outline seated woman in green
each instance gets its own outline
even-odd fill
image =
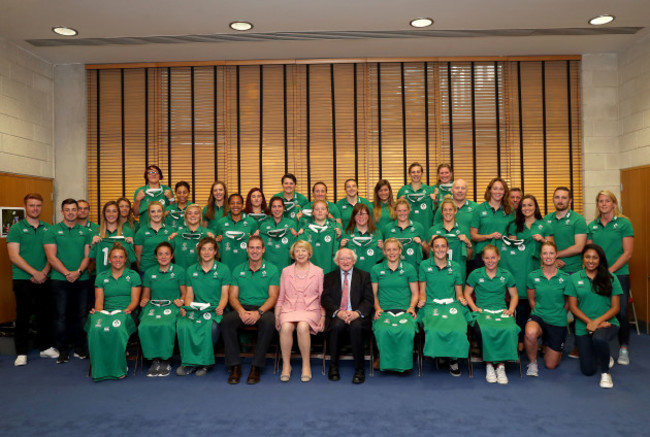
[[[95,283],[95,303],[85,327],[88,337],[88,341],[91,364],[91,375],[94,381],[110,379],[123,379],[127,374],[126,348],[129,337],[135,332],[136,328],[132,313],[138,306],[141,288],[140,275],[136,272],[127,268],[127,250],[119,243],[115,243],[107,255],[111,268],[98,274]]]

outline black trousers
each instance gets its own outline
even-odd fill
[[[583,374],[590,376],[596,373],[599,368],[601,373],[608,373],[609,369],[610,353],[609,342],[617,336],[619,330],[618,326],[613,325],[607,328],[599,328],[593,334],[581,335],[575,337],[575,342],[579,352],[580,367]]]
[[[31,315],[35,315],[37,334],[35,341],[37,348],[42,351],[54,345],[53,312],[54,312],[52,295],[49,280],[42,284],[37,284],[33,283],[29,280],[13,280],[13,286],[16,303],[16,312],[15,345],[17,355],[27,355],[29,348],[29,327]]]
[[[363,349],[364,343],[364,337],[366,333],[370,328],[370,323],[364,319],[358,318],[348,325],[339,318],[330,319],[328,334],[328,340],[331,358],[331,365],[338,365],[341,346],[341,342],[344,336],[348,335],[352,349],[355,366],[355,370],[362,370],[364,367],[364,353]]]
[[[226,367],[230,367],[241,364],[239,339],[238,335],[240,329],[249,325],[243,323],[237,312],[230,312],[225,315],[220,325],[221,335],[224,343],[225,353],[225,363]],[[264,368],[266,363],[266,355],[275,331],[275,317],[273,311],[266,311],[260,318],[254,326],[258,329],[256,345],[252,365],[260,368]],[[260,307],[256,306],[243,305],[244,309],[248,311],[255,311]]]

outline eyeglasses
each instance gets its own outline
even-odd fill
[[[152,175],[157,175],[158,173],[159,172],[155,170],[154,170],[147,171],[147,174]]]

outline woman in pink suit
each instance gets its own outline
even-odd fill
[[[324,330],[325,310],[321,307],[320,300],[323,289],[324,271],[309,261],[314,251],[308,242],[300,240],[294,243],[290,250],[291,256],[296,262],[283,269],[280,282],[280,292],[275,308],[276,329],[280,332],[280,341],[283,363],[281,382],[289,382],[291,371],[290,359],[293,342],[293,331],[297,331],[297,338],[302,360],[302,367],[301,382],[309,382],[312,377],[310,362],[311,335]]]

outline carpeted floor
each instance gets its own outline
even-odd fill
[[[295,362],[291,382],[282,384],[273,372],[270,359],[259,385],[226,385],[227,373],[221,359],[207,376],[148,378],[142,373],[124,380],[95,383],[87,377],[88,361],[72,360],[69,364],[56,365],[55,360],[38,358],[37,352],[30,354],[28,367],[13,367],[13,357],[0,355],[0,436],[62,435],[107,436],[184,436],[297,435],[345,435],[402,436],[406,435],[521,436],[556,435],[585,436],[647,435],[650,422],[647,404],[650,394],[650,335],[633,336],[631,342],[631,365],[613,367],[614,390],[599,389],[599,376],[586,377],[579,373],[578,360],[564,359],[559,369],[552,371],[541,368],[539,378],[524,377],[520,380],[516,364],[508,365],[509,385],[487,384],[483,364],[475,365],[475,378],[468,379],[466,365],[462,364],[463,376],[455,379],[446,371],[437,371],[430,360],[425,361],[424,377],[376,373],[360,386],[351,385],[352,371],[351,362],[342,362],[342,381],[332,383],[320,373],[320,362],[312,361],[314,379],[307,384],[299,381],[299,363]],[[245,381],[250,361],[245,359],[243,372]]]

